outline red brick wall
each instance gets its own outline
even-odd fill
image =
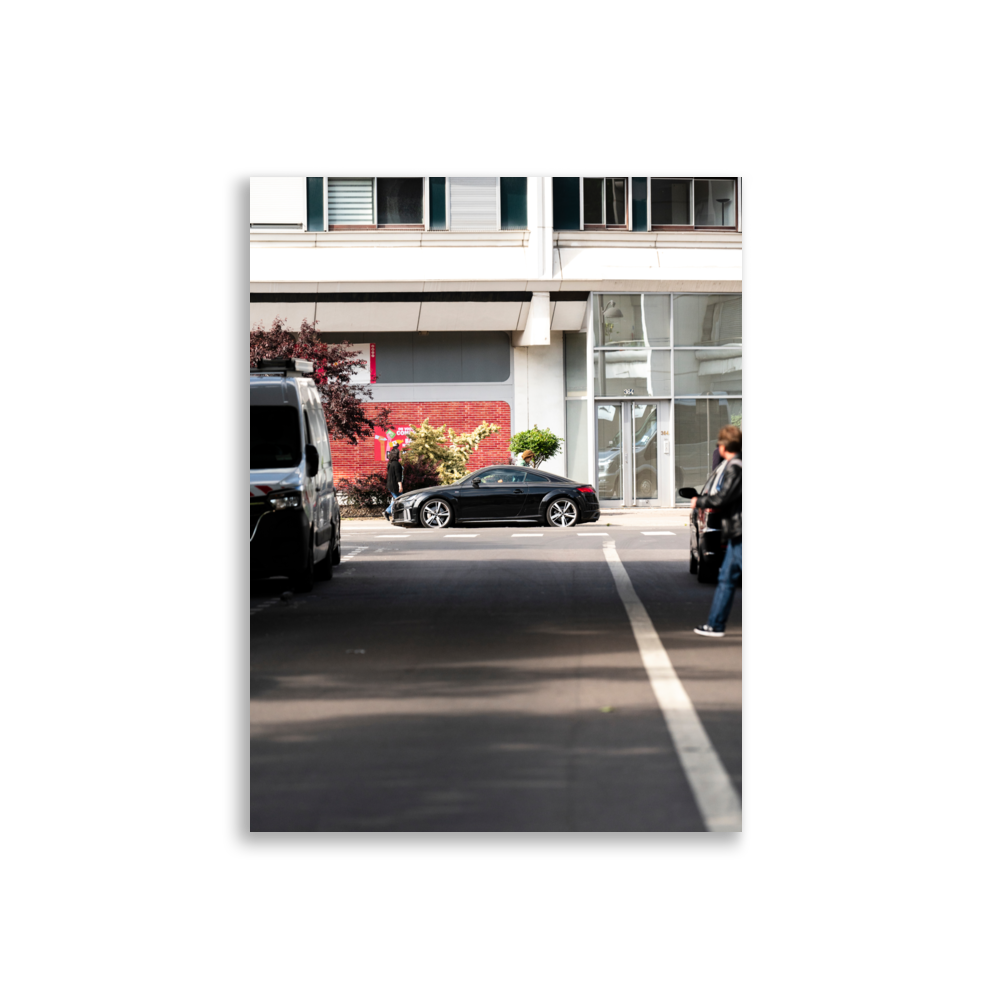
[[[510,406],[504,401],[453,401],[449,402],[412,402],[388,403],[391,409],[392,430],[407,426],[417,429],[427,418],[434,427],[444,425],[459,433],[471,431],[484,421],[500,425],[500,431],[484,440],[472,454],[467,467],[469,471],[491,464],[506,464],[510,462],[509,442],[511,435]],[[353,446],[346,442],[331,440],[334,480],[344,477],[350,479],[374,471],[385,471],[385,435],[380,429],[378,439],[368,438]],[[371,416],[380,404],[366,403],[365,410]]]

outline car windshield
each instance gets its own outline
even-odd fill
[[[301,459],[301,444],[298,408],[290,406],[250,406],[250,469],[285,468],[297,466]]]
[[[496,470],[489,469],[482,469],[469,473],[451,485],[455,486],[462,485],[471,485],[474,478],[481,477],[486,473]]]

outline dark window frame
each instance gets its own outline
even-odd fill
[[[647,185],[647,217],[650,232],[690,232],[694,231],[705,232],[737,232],[740,215],[740,186],[738,177],[730,176],[707,176],[691,177],[669,176],[650,176]],[[732,181],[734,188],[733,224],[728,226],[713,226],[695,225],[694,220],[695,205],[694,200],[694,186],[697,181],[721,181]],[[659,180],[672,181],[688,181],[691,186],[691,201],[690,208],[692,221],[690,225],[658,225],[652,223],[652,183]]]
[[[588,223],[584,218],[583,231],[628,231],[632,221],[631,196],[631,190],[632,186],[630,177],[616,178],[603,177],[599,178],[581,176],[580,180],[582,193],[584,181],[600,179],[602,183],[601,200],[603,222],[599,223]],[[613,180],[621,179],[625,181],[623,196],[625,223],[607,223],[607,183],[608,179]]]

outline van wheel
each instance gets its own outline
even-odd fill
[[[310,592],[313,588],[314,580],[314,559],[313,550],[312,537],[310,534],[307,550],[307,563],[305,569],[292,577],[293,590],[298,593]]]
[[[315,574],[315,579],[321,581],[327,581],[333,578],[333,569],[340,561],[340,549],[339,540],[335,547],[332,537],[326,557],[321,562],[316,565]]]

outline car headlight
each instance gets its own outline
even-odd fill
[[[274,510],[280,510],[294,508],[301,508],[302,504],[302,498],[300,493],[288,493],[270,497],[270,504]]]

